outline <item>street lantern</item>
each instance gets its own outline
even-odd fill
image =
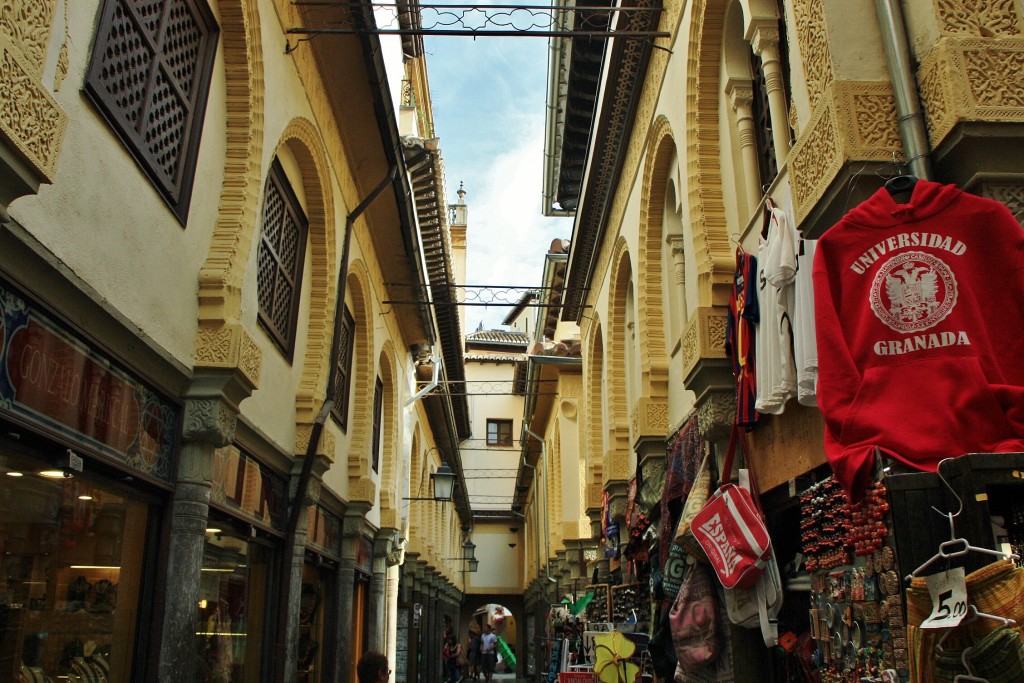
[[[463,546],[463,559],[470,561],[475,561],[475,545],[472,541],[467,539]]]
[[[432,482],[434,493],[434,501],[447,502],[452,500],[454,487],[456,479],[456,473],[443,461],[437,470],[430,475]]]

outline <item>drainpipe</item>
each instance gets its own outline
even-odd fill
[[[550,548],[549,542],[550,538],[548,511],[547,507],[548,503],[546,490],[546,473],[542,470],[541,477],[545,478],[543,482],[543,487],[538,484],[538,494],[543,496],[544,532],[544,546],[545,550],[544,561],[545,574],[549,582],[557,584],[557,580],[552,577],[549,572]],[[541,458],[545,469],[547,464],[546,447],[544,440],[524,425],[523,430],[530,436],[537,440],[541,447]],[[535,477],[535,482],[541,479]]]
[[[876,0],[876,11],[881,29],[882,41],[893,89],[901,139],[907,158],[907,163],[912,174],[921,179],[930,180],[933,175],[929,145],[924,118],[920,106],[916,82],[911,65],[912,61],[903,14],[898,0]]]
[[[305,502],[312,476],[313,465],[326,419],[335,402],[327,394],[312,427],[309,440],[289,512],[285,534],[285,548],[288,553],[294,548],[298,524],[305,509]],[[278,612],[279,617],[277,650],[280,654],[277,658],[278,680],[293,680],[295,669],[295,652],[288,641],[289,625],[293,622],[291,604],[297,605],[298,585],[293,585],[293,562],[287,561],[282,565],[281,594]],[[335,320],[339,319],[344,306],[351,238],[355,221],[388,186],[394,179],[398,169],[397,165],[391,165],[387,176],[348,216],[346,220],[342,258],[339,268]],[[329,365],[329,373],[333,372],[339,351],[338,344],[338,334],[333,334]]]

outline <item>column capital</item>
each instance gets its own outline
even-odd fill
[[[748,79],[729,78],[726,84],[725,93],[729,97],[731,107],[741,118],[746,117],[752,117],[753,91],[752,82]]]
[[[762,63],[779,60],[779,46],[781,34],[777,26],[766,24],[756,26],[753,30],[752,37],[750,41],[752,49],[761,59]]]

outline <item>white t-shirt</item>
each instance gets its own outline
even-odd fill
[[[497,637],[494,633],[485,633],[480,637],[481,643],[481,652],[485,654],[496,651]]]

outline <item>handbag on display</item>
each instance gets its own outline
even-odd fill
[[[675,542],[688,550],[696,559],[704,560],[704,554],[694,537],[691,529],[694,518],[707,502],[711,493],[712,477],[712,455],[708,454],[704,456],[691,489],[684,503],[675,532]]]
[[[741,443],[748,464],[750,460],[746,453],[746,442],[738,427],[734,424],[720,480],[720,485],[707,502],[695,516],[691,525],[691,531],[706,555],[723,587],[727,589],[737,588],[748,589],[756,585],[772,554],[771,542],[759,504],[747,489],[730,482],[737,441]]]
[[[690,567],[669,613],[669,623],[678,666],[687,671],[694,671],[713,663],[720,655],[720,645],[717,633],[718,612],[713,581],[706,565],[695,563]]]
[[[781,611],[783,603],[783,587],[778,564],[773,547],[767,564],[754,588],[748,589],[733,589],[725,591],[725,602],[730,623],[746,628],[760,628],[766,646],[772,647],[778,644],[778,615]],[[752,492],[757,490],[757,485],[751,469],[740,469],[740,485]]]

